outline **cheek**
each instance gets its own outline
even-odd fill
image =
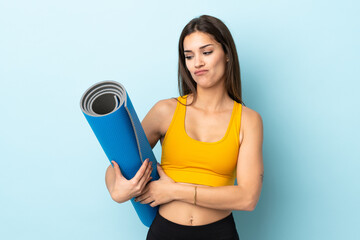
[[[193,69],[191,64],[189,64],[185,63],[186,68],[187,72],[188,70],[193,79],[197,77],[193,74],[194,69]]]
[[[188,63],[188,61],[185,61],[185,65],[188,71],[189,70],[191,73],[191,64]]]
[[[214,63],[215,68],[217,73],[219,74],[223,74],[221,73],[225,72],[226,64],[224,63],[224,59],[222,58],[218,58],[220,59],[216,59],[216,61]]]

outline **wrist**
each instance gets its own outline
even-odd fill
[[[173,200],[182,200],[181,197],[181,185],[180,183],[176,183],[176,181],[173,185],[172,189],[171,187],[172,191]]]
[[[179,183],[175,183],[172,192],[173,190],[173,196],[174,200],[177,200],[185,202],[192,204],[194,204],[194,193],[195,187],[191,185],[186,185]]]

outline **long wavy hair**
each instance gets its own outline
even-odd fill
[[[178,85],[180,96],[183,96],[191,93],[194,95],[192,103],[187,105],[191,105],[196,101],[197,95],[197,85],[186,66],[183,43],[186,36],[198,31],[199,32],[210,34],[222,47],[229,60],[226,67],[225,72],[226,77],[225,80],[225,85],[227,92],[231,99],[246,106],[242,100],[240,68],[236,47],[230,31],[222,21],[217,18],[207,15],[202,15],[202,16],[192,19],[184,28],[180,36],[178,51],[179,56],[178,65]]]

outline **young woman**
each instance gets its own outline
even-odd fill
[[[190,21],[182,31],[179,42],[179,83],[180,97],[162,100],[156,103],[142,121],[143,128],[152,148],[160,140],[162,147],[161,165],[157,164],[160,180],[149,182],[151,167],[146,160],[133,179],[127,180],[122,176],[118,165],[113,160],[114,168],[110,165],[106,173],[106,184],[113,199],[120,203],[136,197],[136,201],[153,206],[159,206],[159,211],[149,229],[147,239],[239,239],[231,210],[253,211],[260,196],[264,171],[262,156],[263,129],[261,116],[257,112],[246,107],[241,98],[240,68],[236,49],[231,33],[221,20],[207,15],[203,15]],[[238,185],[234,185],[236,177]]]

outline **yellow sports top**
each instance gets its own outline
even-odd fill
[[[233,109],[230,121],[226,132],[222,139],[216,142],[202,142],[194,139],[187,135],[185,128],[185,119],[186,107],[178,102],[177,106],[170,125],[165,135],[162,146],[161,165],[166,174],[176,182],[190,183],[211,186],[217,186],[234,185],[236,174],[236,170],[239,148],[239,139],[242,105],[234,101]],[[187,95],[183,97],[179,96],[178,100],[186,105]]]

